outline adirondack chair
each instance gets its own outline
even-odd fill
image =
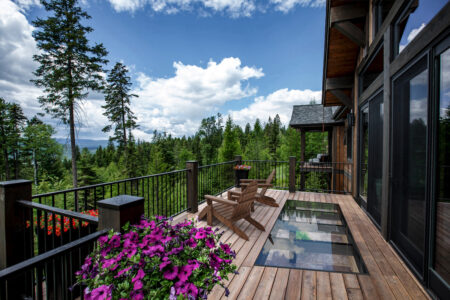
[[[275,176],[276,172],[276,169],[273,170],[267,179],[241,179],[240,183],[242,191],[245,191],[249,184],[254,181],[258,182],[258,186],[262,190],[256,194],[256,201],[260,202],[260,203],[274,207],[279,207],[274,198],[265,195],[268,189],[273,186],[271,182]],[[236,191],[228,191],[228,199],[234,199],[240,196],[240,192]],[[252,209],[253,211],[253,206]]]
[[[216,218],[221,222],[234,231],[240,237],[248,241],[249,239],[245,233],[234,224],[239,220],[244,219],[257,228],[262,231],[265,231],[265,227],[251,217],[251,209],[258,188],[257,181],[249,184],[236,200],[231,200],[209,195],[205,195],[207,205],[199,215],[199,219],[202,219],[206,214],[208,226],[212,226],[212,220],[214,216]],[[213,202],[217,202],[219,204],[213,204]]]

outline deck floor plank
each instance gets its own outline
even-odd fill
[[[301,299],[302,283],[303,270],[295,269],[291,269],[289,273],[289,276],[286,290],[285,299],[288,300],[296,300]]]
[[[331,288],[330,281],[329,273],[327,272],[317,272],[316,280],[317,290],[317,299],[320,300],[331,300],[332,298]]]
[[[259,299],[263,300],[265,299],[269,299],[275,279],[277,272],[277,268],[269,267],[264,267],[264,272],[259,283],[255,293],[254,295],[254,299]]]
[[[283,268],[278,268],[274,282],[272,286],[272,288],[269,299],[272,300],[284,299],[287,288],[288,281],[290,272],[289,269]]]

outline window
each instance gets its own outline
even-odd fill
[[[400,15],[395,24],[394,41],[394,47],[393,52],[394,56],[398,55],[419,33],[440,10],[449,1],[445,0],[422,1],[416,0],[410,0],[406,7]]]
[[[352,160],[352,156],[353,138],[353,114],[352,115],[351,113],[347,115],[347,125],[346,132],[347,150],[347,160]]]
[[[435,206],[436,216],[436,225],[435,240],[434,268],[439,275],[448,283],[450,283],[450,262],[448,252],[450,245],[450,240],[444,229],[450,227],[450,184],[450,159],[449,155],[450,151],[450,61],[450,48],[440,54],[438,58],[439,78],[439,108],[437,138],[437,163],[436,178],[436,202]]]
[[[373,19],[374,31],[374,35],[378,32],[382,25],[387,15],[395,2],[395,0],[378,0],[380,1],[376,1],[373,5]]]
[[[383,44],[381,44],[376,51],[370,60],[361,72],[359,78],[359,88],[360,94],[371,85],[376,78],[383,72],[383,68],[384,50]]]
[[[368,150],[369,136],[369,107],[367,106],[361,110],[360,117],[360,128],[361,132],[360,139],[361,146],[360,151],[361,149],[360,168],[360,185],[359,192],[362,199],[367,202],[368,177],[368,158],[369,154]]]

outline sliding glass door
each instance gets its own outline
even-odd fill
[[[435,95],[437,99],[436,119],[436,134],[435,185],[434,198],[432,202],[433,220],[432,245],[429,282],[433,290],[439,297],[443,299],[450,294],[450,191],[450,48],[450,38],[438,47],[435,59],[437,91]]]
[[[427,207],[426,203],[427,181],[428,117],[428,70],[427,55],[416,63],[395,80],[393,84],[392,165],[391,197],[392,215],[391,238],[395,245],[411,264],[419,276],[423,278],[424,270],[424,261],[426,230],[426,217]]]
[[[383,99],[383,93],[381,92],[369,101],[369,150],[368,159],[369,163],[368,186],[368,193],[367,210],[371,216],[372,216],[376,223],[380,224],[381,220],[381,206],[382,180],[383,140],[383,122],[384,118]]]

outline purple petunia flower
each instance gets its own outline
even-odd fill
[[[194,239],[203,239],[207,237],[207,234],[203,228],[200,228],[196,233],[194,237],[196,238]]]
[[[117,234],[112,236],[109,242],[109,245],[111,245],[111,247],[116,248],[120,246],[120,236]]]
[[[143,286],[143,284],[141,280],[136,280],[134,283],[133,290],[141,290]]]
[[[225,244],[221,243],[220,246],[223,251],[227,254],[230,254],[231,253],[231,249],[229,245],[227,244]]]
[[[209,247],[211,249],[215,248],[216,244],[215,246],[215,240],[213,238],[209,238],[207,239],[206,239],[205,243],[207,247]]]
[[[124,269],[120,270],[116,276],[114,276],[114,278],[118,278],[119,277],[123,274],[129,271],[132,267],[131,265],[130,267],[128,267]]]
[[[133,283],[144,278],[145,274],[145,272],[141,269],[139,269],[135,277],[133,277],[132,282]]]
[[[189,239],[185,241],[186,245],[192,248],[193,248],[197,247],[197,242],[192,238]]]
[[[179,271],[178,276],[179,280],[182,282],[183,282],[187,281],[189,277],[192,273],[193,269],[193,265],[185,265],[187,266],[182,266]]]
[[[166,266],[167,266],[171,264],[171,261],[167,258],[169,257],[165,257],[164,256],[163,261],[159,266],[161,272]]]
[[[92,291],[90,294],[91,299],[100,300],[107,300],[111,299],[111,286],[102,285],[97,288],[92,290]]]
[[[176,278],[178,274],[179,268],[178,266],[173,266],[173,267],[165,271],[163,275],[165,279],[170,280],[172,280]]]

